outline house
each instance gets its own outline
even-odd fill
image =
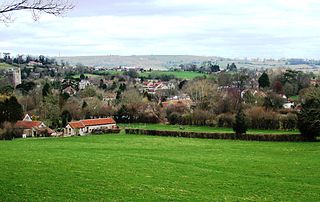
[[[176,86],[172,83],[168,82],[163,82],[156,80],[151,80],[143,82],[142,86],[143,88],[142,92],[147,92],[149,94],[155,94],[160,91],[163,90],[168,90],[176,88],[174,87]]]
[[[111,129],[117,127],[116,124],[115,120],[112,118],[103,118],[99,119],[89,119],[71,122],[68,123],[64,130],[64,135],[67,136],[83,135],[91,133],[93,130],[106,129]]]
[[[91,82],[87,80],[81,80],[79,83],[79,89],[82,90],[86,88],[87,86],[91,85]]]
[[[320,84],[320,79],[318,79],[314,77],[310,80],[310,85],[313,86],[319,86]]]
[[[55,131],[54,131],[46,126],[43,122],[39,121],[32,121],[31,117],[27,114],[23,120],[21,121],[16,122],[15,126],[14,124],[14,129],[17,130],[21,130],[22,132],[22,136],[23,138],[30,137],[49,136],[55,135],[56,134]]]
[[[117,94],[115,93],[110,93],[106,94],[103,98],[103,101],[107,103],[108,105],[112,105],[116,100]]]
[[[65,93],[71,95],[69,96],[75,95],[77,91],[73,88],[70,86],[69,86],[61,91],[63,92],[61,93]]]
[[[288,103],[284,103],[283,106],[284,109],[293,109],[295,106],[296,105],[292,102],[286,102]]]

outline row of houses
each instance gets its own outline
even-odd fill
[[[175,85],[173,83],[169,82],[165,82],[157,80],[148,80],[143,82],[141,88],[140,86],[140,91],[143,92],[147,92],[149,94],[153,94],[153,95],[160,91],[164,90],[168,90],[175,89]]]
[[[115,120],[111,118],[89,119],[77,121],[69,122],[67,126],[64,129],[63,134],[59,134],[45,125],[42,121],[33,121],[27,113],[23,120],[19,121],[14,125],[14,129],[20,131],[23,138],[32,137],[39,137],[56,136],[60,135],[67,136],[76,136],[80,135],[80,136],[84,135],[89,134],[96,130],[114,129],[118,129]]]

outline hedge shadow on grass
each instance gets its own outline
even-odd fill
[[[293,142],[312,141],[316,141],[314,140],[309,140],[305,139],[299,134],[248,134],[240,135],[233,133],[215,133],[197,132],[175,131],[168,131],[137,129],[131,129],[126,128],[125,131],[126,134],[148,135],[155,136],[178,137],[191,138],[214,139],[240,140],[253,141],[261,141],[284,142]]]

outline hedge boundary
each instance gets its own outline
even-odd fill
[[[191,138],[214,139],[240,140],[251,141],[261,141],[282,142],[298,142],[307,141],[299,134],[250,134],[238,135],[234,133],[215,133],[197,132],[175,131],[168,131],[137,129],[128,128],[124,130],[126,134],[144,135],[157,136],[176,137]]]

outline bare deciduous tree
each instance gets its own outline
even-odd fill
[[[74,8],[74,3],[69,0],[13,0],[9,1],[5,1],[0,4],[0,21],[7,23],[14,21],[13,17],[13,13],[17,11],[27,10],[32,12],[32,16],[35,21],[39,19],[41,13],[45,13],[57,16],[63,15],[64,14],[68,11]]]

